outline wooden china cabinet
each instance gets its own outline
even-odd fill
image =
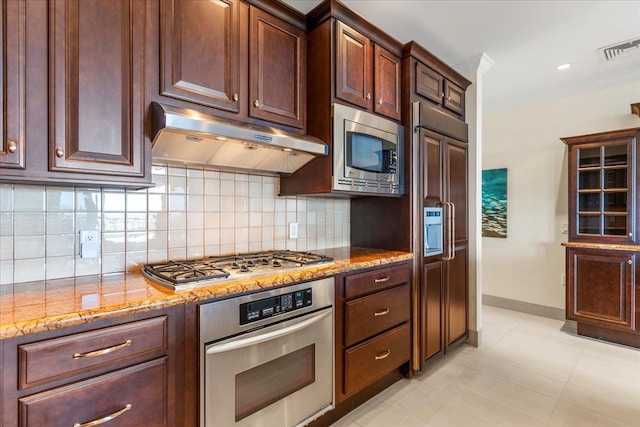
[[[579,334],[633,346],[640,347],[640,289],[638,283],[640,272],[640,247],[637,236],[640,225],[640,192],[638,163],[640,127],[561,139],[569,148],[569,240],[566,244],[567,291],[566,298],[566,317],[577,322]]]

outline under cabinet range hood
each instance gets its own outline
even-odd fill
[[[152,158],[191,164],[209,165],[227,169],[285,174],[292,173],[316,157],[328,155],[328,146],[318,138],[290,133],[277,128],[245,124],[233,122],[185,108],[180,108],[152,102],[153,139],[152,148]]]

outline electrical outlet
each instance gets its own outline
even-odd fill
[[[297,239],[298,237],[298,223],[290,223],[289,226],[289,238],[292,239]]]
[[[561,276],[561,286],[563,286],[563,288],[566,284],[566,277],[565,273],[562,273]]]
[[[561,234],[568,234],[568,223],[566,222],[562,222],[561,225]]]
[[[80,254],[82,258],[95,258],[99,257],[100,251],[100,232],[97,230],[80,230]]]

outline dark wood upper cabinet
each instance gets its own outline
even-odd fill
[[[306,36],[305,32],[251,5],[250,12],[250,54],[249,67],[250,83],[249,88],[250,116],[261,119],[304,129],[306,106]]]
[[[375,100],[374,109],[375,112],[395,119],[400,121],[401,115],[401,89],[400,85],[401,79],[401,59],[390,51],[376,44],[374,47],[374,67],[375,85],[374,96]]]
[[[449,111],[454,113],[460,118],[464,118],[465,98],[465,89],[449,80],[436,71],[424,64],[417,62],[415,73],[415,93],[433,102]]]
[[[444,84],[444,107],[456,113],[461,116],[465,115],[464,114],[465,100],[465,90],[461,88],[453,83],[445,79]]]
[[[240,83],[239,79],[240,57],[240,23],[239,0],[194,1],[164,0],[161,7],[161,94],[167,96],[232,112],[239,112],[239,102],[248,102],[240,98]]]
[[[144,88],[142,77],[144,73],[145,27],[145,3],[134,0],[102,1],[57,0],[51,2],[49,15],[50,45],[49,67],[50,71],[50,102],[49,106],[50,170],[58,171],[143,177],[145,156],[143,119],[144,115]]]
[[[335,97],[339,99],[396,120],[400,120],[400,106],[401,58],[397,55],[372,41],[366,36],[336,19],[335,24],[336,52],[335,65]]]
[[[0,77],[0,89],[3,101],[0,105],[0,130],[2,134],[2,139],[0,143],[0,168],[8,168],[25,169],[25,86],[26,82],[25,65],[26,30],[25,9],[28,5],[25,0],[3,0],[0,9],[0,34],[5,35],[0,42],[0,56],[1,60]]]
[[[335,97],[369,110],[372,104],[371,75],[371,45],[368,38],[341,22],[336,20],[335,32],[336,36],[335,80],[336,88]]]
[[[416,93],[437,103],[441,103],[443,98],[444,77],[439,74],[430,68],[421,63],[416,63],[416,67],[415,78],[416,78],[415,87]]]

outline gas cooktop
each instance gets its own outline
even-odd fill
[[[170,261],[144,265],[142,274],[155,283],[173,290],[180,290],[220,283],[225,281],[258,275],[280,272],[315,264],[328,263],[333,261],[332,257],[305,252],[283,250],[281,251],[269,251],[223,256],[207,257],[202,259]]]

